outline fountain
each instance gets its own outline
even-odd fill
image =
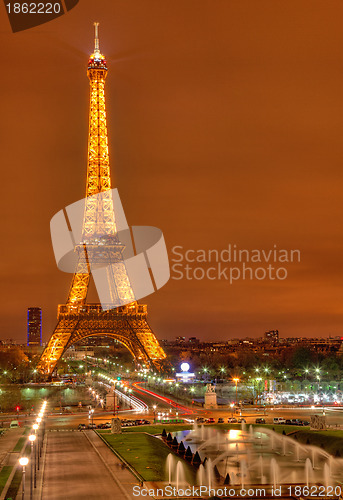
[[[326,462],[324,465],[324,484],[327,489],[331,484],[331,473],[329,464]]]
[[[311,460],[308,458],[306,458],[305,465],[305,483],[308,488],[312,478],[312,469],[313,471]]]
[[[168,476],[168,484],[171,485],[172,477],[172,472],[174,469],[174,464],[175,458],[172,453],[169,453],[167,457],[166,464],[166,468]]]
[[[278,470],[279,468],[275,458],[272,458],[270,464],[271,478],[274,490],[275,490],[279,482],[279,470]]]
[[[205,469],[207,482],[207,484],[209,489],[211,489],[214,483],[214,475],[213,471],[212,462],[210,458],[206,461]]]
[[[221,438],[219,431],[216,436],[217,446],[217,448],[218,452],[220,450]]]
[[[284,437],[282,440],[282,453],[284,457],[286,454],[286,440]]]
[[[243,458],[240,462],[240,474],[241,482],[241,486],[243,489],[245,485],[245,481],[247,473],[247,468],[246,463],[244,459]]]
[[[205,484],[204,481],[205,477],[205,473],[204,466],[201,464],[199,467],[197,474],[197,484],[200,485],[200,486]]]
[[[260,473],[260,483],[263,484],[264,484],[265,480],[264,475],[264,471],[263,458],[261,454],[258,459],[259,463]]]
[[[176,490],[178,491],[180,487],[180,485],[184,485],[185,483],[184,467],[181,461],[179,461],[177,462],[176,471]]]
[[[166,471],[168,478],[168,484],[170,485],[174,484],[177,489],[181,486],[186,484],[184,465],[179,459],[176,464],[176,457],[170,452],[167,457],[166,464]]]
[[[261,484],[276,488],[283,484],[309,485],[314,483],[326,485],[333,485],[338,483],[339,479],[343,474],[343,460],[339,458],[334,458],[324,450],[310,445],[302,445],[295,440],[287,436],[279,434],[265,427],[237,429],[224,430],[214,428],[194,425],[192,431],[180,431],[173,434],[179,443],[186,442],[188,447],[186,454],[191,458],[197,452],[197,484],[203,484],[215,486],[223,483],[242,488],[250,484]],[[177,465],[168,459],[168,477],[171,482],[170,467]],[[180,476],[176,481],[180,483]]]

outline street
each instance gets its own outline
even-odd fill
[[[138,483],[128,470],[121,469],[119,461],[94,432],[90,431],[82,432],[47,432],[47,448],[45,460],[42,499],[59,500],[65,498],[78,500],[82,498],[86,499],[107,500],[117,498],[128,500],[132,498],[131,494],[133,486]]]

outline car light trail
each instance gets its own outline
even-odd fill
[[[172,400],[163,396],[161,396],[147,389],[143,388],[138,385],[142,383],[143,382],[136,382],[132,384],[136,391],[143,394],[145,393],[158,399],[163,401],[167,404],[175,408],[175,409],[182,410],[186,413],[195,413],[190,409],[189,408],[179,404]]]
[[[120,391],[114,388],[114,392],[131,406],[135,409],[142,412],[145,411],[149,410],[149,409],[148,405],[138,398],[134,396],[128,396]]]
[[[142,412],[149,410],[149,408],[147,404],[135,396],[131,395],[129,396],[124,392],[123,392],[112,386],[108,383],[102,382],[99,383],[103,385],[110,389],[114,389],[115,394],[123,401],[124,401],[135,410]],[[99,374],[100,377],[104,378],[110,382],[114,385],[117,381],[105,375]]]

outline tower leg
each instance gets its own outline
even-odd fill
[[[73,319],[62,318],[58,322],[48,344],[44,350],[37,366],[38,371],[42,374],[47,376],[51,376],[57,364],[64,352],[70,339],[70,338],[77,327],[78,321],[77,319]]]
[[[138,363],[143,364],[148,368],[154,368],[160,371],[167,367],[166,362],[166,355],[147,321],[147,307],[136,303],[130,305],[104,312],[99,304],[84,304],[76,314],[68,305],[59,306],[60,315],[58,323],[50,340],[42,355],[37,367],[41,374],[51,376],[59,360],[67,348],[91,336],[107,336],[115,339],[127,348]]]

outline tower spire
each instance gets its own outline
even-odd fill
[[[99,41],[99,22],[94,22],[95,32],[95,54],[100,54]]]

